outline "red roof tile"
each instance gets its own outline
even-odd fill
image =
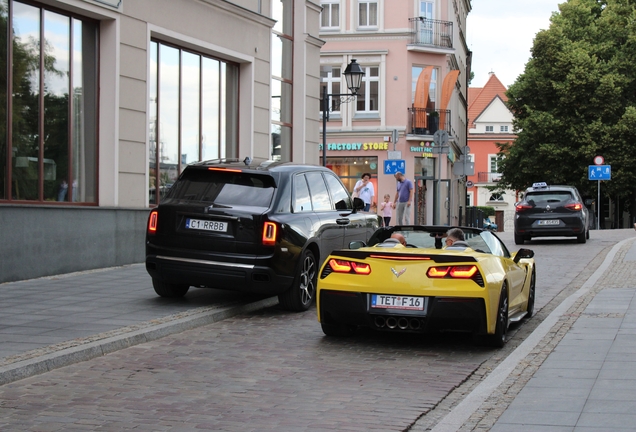
[[[505,102],[508,100],[505,94],[507,90],[505,86],[501,83],[494,73],[491,73],[489,79],[483,88],[471,87],[468,90],[468,113],[469,129],[474,128],[474,120],[479,117],[492,101],[498,96]]]

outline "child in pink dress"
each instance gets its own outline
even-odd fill
[[[392,216],[392,210],[394,206],[393,202],[390,202],[390,196],[391,195],[388,194],[384,195],[384,202],[381,204],[380,209],[381,210],[384,221],[384,226],[388,227],[390,223]]]

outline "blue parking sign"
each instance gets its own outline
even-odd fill
[[[589,165],[588,168],[588,180],[611,180],[611,165]]]
[[[384,174],[390,175],[394,175],[398,172],[405,174],[406,173],[405,166],[405,160],[384,160]]]

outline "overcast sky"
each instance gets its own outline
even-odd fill
[[[514,83],[518,75],[522,74],[530,57],[530,51],[536,33],[542,29],[547,29],[550,23],[549,19],[553,11],[558,11],[558,5],[567,1],[565,0],[471,0],[472,9],[467,18],[467,41],[469,49],[473,52],[472,69],[475,75],[470,87],[482,87],[488,81],[488,72],[493,71],[499,80],[507,87]]]

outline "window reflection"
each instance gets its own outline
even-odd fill
[[[272,99],[271,103],[272,113],[272,123],[271,127],[272,143],[271,155],[274,160],[290,161],[292,157],[291,140],[292,117],[293,63],[293,0],[272,0],[272,17],[277,21],[273,29],[272,38],[271,64],[272,70],[271,89]]]
[[[150,100],[150,116],[149,133],[150,141],[149,164],[150,181],[149,190],[149,204],[157,204],[169,189],[186,165],[196,161],[226,157],[228,151],[233,152],[237,135],[238,121],[238,68],[233,65],[156,41],[151,42]]]
[[[5,80],[0,84],[5,107],[9,85],[13,96],[8,105],[12,118],[9,130],[2,130],[0,169],[2,173],[2,189],[0,199],[27,201],[96,202],[96,87],[97,75],[96,52],[97,29],[94,23],[18,2],[13,2],[13,23],[12,58],[9,63],[7,44],[2,48],[1,61],[4,66],[12,64],[13,83],[9,83]],[[6,196],[5,180],[7,171],[6,146],[10,146],[11,162],[10,196]],[[5,30],[7,19],[7,2],[3,0],[0,4],[0,19]],[[5,112],[3,125],[7,125],[8,116]]]

